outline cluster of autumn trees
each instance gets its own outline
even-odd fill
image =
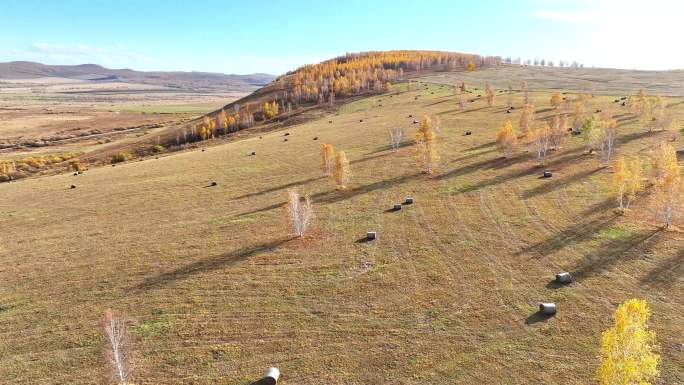
[[[427,69],[435,69],[454,70],[458,68],[473,69],[497,64],[501,61],[499,57],[484,57],[477,55],[448,52],[432,51],[390,51],[368,52],[346,55],[314,65],[306,65],[278,80],[286,85],[285,99],[296,104],[316,101],[323,98],[328,99],[333,95],[340,97],[360,94],[371,91],[382,91],[386,89],[387,83],[401,79],[406,71],[419,71]]]

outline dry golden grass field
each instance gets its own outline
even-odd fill
[[[610,191],[611,174],[595,155],[586,154],[581,137],[570,137],[547,161],[554,178],[544,179],[531,154],[522,150],[503,160],[492,142],[499,127],[508,118],[517,126],[521,94],[514,94],[515,113],[505,113],[506,96],[499,95],[491,108],[481,98],[459,109],[451,87],[439,85],[465,80],[479,89],[501,69],[443,74],[426,76],[430,84],[407,91],[405,82],[388,94],[351,102],[324,117],[274,132],[247,134],[239,140],[207,148],[89,170],[80,176],[55,175],[0,184],[0,384],[94,384],[104,382],[107,369],[101,350],[103,339],[98,323],[107,308],[118,309],[130,316],[135,384],[247,384],[259,378],[267,366],[278,366],[283,384],[593,384],[601,332],[612,325],[612,314],[619,304],[632,297],[648,299],[662,360],[659,384],[684,384],[684,234],[680,228],[659,229],[641,201],[626,216],[616,215]],[[612,99],[636,93],[640,85],[589,100],[592,110],[613,108],[619,121],[618,153],[644,155],[673,133],[647,132],[630,112]],[[417,119],[426,114],[440,117],[439,149],[441,157],[439,171],[431,177],[418,172],[411,144]],[[291,188],[311,195],[317,212],[314,230],[304,239],[292,239],[282,207]],[[346,151],[351,161],[352,179],[347,191],[338,191],[319,169],[319,147],[322,142]],[[550,115],[549,92],[529,82],[539,121]],[[389,127],[404,127],[406,144],[396,153],[388,149]],[[535,314],[539,301],[556,301],[559,314],[547,320]],[[566,287],[553,286],[554,274],[562,270],[572,272],[577,281]],[[668,101],[673,115],[684,121],[681,88]],[[396,212],[387,210],[410,194],[416,202]],[[360,241],[370,229],[379,232],[377,241]],[[584,85],[578,80],[563,90],[572,93]],[[509,81],[517,88],[524,77],[520,74]],[[684,146],[678,126],[675,146]]]

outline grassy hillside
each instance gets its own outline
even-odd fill
[[[3,239],[0,249],[0,372],[4,383],[59,384],[93,384],[106,374],[98,322],[106,308],[121,309],[131,317],[137,384],[248,384],[272,364],[282,369],[282,384],[466,384],[592,383],[600,333],[612,323],[611,316],[618,304],[632,297],[647,298],[653,309],[652,324],[660,345],[663,384],[684,383],[684,279],[684,235],[675,228],[664,232],[652,224],[639,202],[628,216],[615,215],[607,182],[612,177],[595,156],[585,154],[580,137],[569,138],[562,149],[549,156],[552,179],[540,179],[541,170],[525,151],[504,161],[492,143],[498,126],[518,113],[506,114],[502,95],[491,108],[479,99],[458,110],[451,88],[434,84],[409,91],[398,85],[391,94],[357,100],[320,119],[264,134],[246,132],[243,140],[154,159],[89,170],[81,176],[61,175],[0,184]],[[410,143],[417,119],[425,113],[441,117],[440,172],[430,177],[417,172]],[[591,100],[592,109],[618,108],[620,153],[645,154],[666,136],[662,132],[646,133],[633,116],[612,101],[620,95],[599,96]],[[303,240],[291,240],[282,208],[289,187],[313,195],[317,218],[313,234]],[[328,142],[347,152],[352,164],[352,182],[346,191],[336,191],[318,168],[319,144]],[[405,127],[407,145],[395,153],[388,149],[387,128]],[[559,313],[545,320],[534,315],[539,301],[556,301]],[[548,116],[548,91],[531,92],[540,120]],[[556,288],[550,280],[560,270],[572,271],[578,281],[567,287]],[[415,204],[393,213],[387,210],[408,195],[415,196]],[[681,98],[670,98],[670,110],[681,120],[684,116]],[[429,79],[454,83],[453,77],[482,76],[478,71]],[[369,229],[379,231],[376,242],[358,242]],[[483,88],[474,78],[465,78],[472,86]],[[516,93],[514,104],[519,107],[523,98]]]

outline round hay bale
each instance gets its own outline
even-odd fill
[[[211,184],[211,186],[217,186],[217,182],[216,181],[212,181]]]
[[[472,135],[472,132],[470,131],[466,131],[465,134],[467,136]]]
[[[255,156],[256,154],[257,153],[253,151],[252,153],[251,151],[251,156]]]
[[[377,235],[376,231],[368,231],[366,235],[366,239],[369,240],[373,240],[377,239]]]
[[[556,274],[555,279],[557,283],[562,284],[568,284],[572,283],[573,279],[570,273],[568,272],[561,272]]]
[[[393,205],[393,209],[394,211],[398,211],[402,209],[402,205],[399,203]]]
[[[543,173],[543,177],[546,178],[551,178],[553,175],[551,171],[544,171]]]
[[[318,137],[314,137],[313,139],[314,141],[318,140]]]
[[[404,205],[405,204],[413,204],[414,202],[414,198],[410,196],[409,196],[405,197]]]
[[[286,138],[282,141],[286,142],[289,140]]]
[[[290,134],[291,133],[288,132],[284,133],[284,136],[289,136]]]
[[[555,315],[557,310],[556,308],[556,304],[554,303],[540,303],[539,306],[539,312],[543,314],[548,316]]]
[[[74,189],[77,187],[75,185],[71,185],[70,188],[70,189]]]

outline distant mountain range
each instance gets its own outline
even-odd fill
[[[260,87],[275,79],[274,75],[259,73],[243,75],[202,72],[167,72],[157,71],[151,72],[137,71],[129,69],[110,69],[94,64],[68,65],[47,65],[35,62],[21,61],[0,63],[0,80],[13,80],[47,78],[56,78],[98,82],[108,82],[117,81],[129,83],[138,83],[179,87],[232,87],[244,86],[249,88]]]

